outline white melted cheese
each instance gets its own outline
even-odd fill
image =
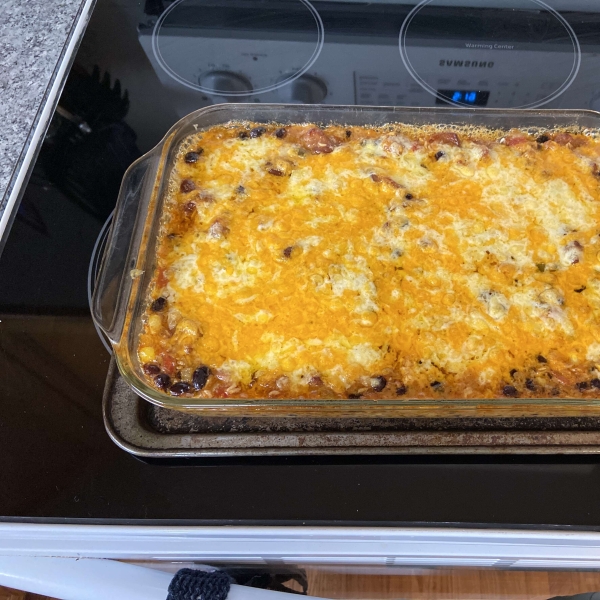
[[[191,289],[199,294],[204,291],[205,277],[198,267],[198,258],[196,254],[186,255],[174,262],[170,270],[176,287],[183,289]]]
[[[586,357],[589,361],[600,362],[600,343],[594,342],[588,346]]]
[[[509,236],[509,229],[486,228],[474,219],[463,219],[445,212],[441,214],[446,217],[450,216],[452,220],[451,226],[460,241],[460,247],[461,255],[467,265],[472,268],[484,259],[488,253],[492,254],[501,262],[512,263],[519,269],[533,265],[533,252],[529,247],[526,238],[519,240],[511,240]]]
[[[481,198],[500,218],[505,224],[505,229],[523,230],[529,223],[534,222],[545,230],[552,243],[560,245],[565,234],[571,231],[587,231],[594,227],[591,211],[586,195],[578,198],[566,182],[560,179],[553,179],[539,183],[523,174],[523,169],[518,169],[512,164],[503,165],[502,176],[486,186],[483,190]],[[514,257],[517,262],[527,262],[527,249],[523,244],[520,248],[516,247],[516,256]],[[482,170],[480,176],[484,176],[487,171]]]
[[[308,236],[308,237],[301,239],[296,242],[298,246],[300,246],[305,250],[319,246],[323,242],[323,238],[319,236]]]
[[[346,291],[355,293],[355,307],[353,312],[359,313],[370,311],[376,312],[380,310],[377,301],[377,292],[376,287],[373,281],[373,276],[364,257],[350,254],[344,256],[346,263],[330,265],[328,272],[328,283],[330,284],[333,295],[340,298]]]
[[[301,166],[293,171],[288,180],[288,184],[286,188],[285,199],[285,203],[292,206],[296,204],[309,204],[313,202],[315,197],[326,188],[319,180],[315,178],[311,167],[305,166]]]
[[[379,140],[366,140],[363,145],[356,147],[357,161],[364,168],[364,177],[369,177],[373,171],[373,160],[379,158],[386,158],[385,172],[388,176],[408,190],[418,195],[422,187],[427,181],[431,180],[433,176],[429,170],[423,166],[423,162],[428,158],[428,151],[424,149],[417,149],[402,153],[398,155],[385,150]]]
[[[260,310],[253,314],[234,313],[236,319],[246,324],[251,323],[264,324],[270,321],[275,316],[269,311],[264,310]]]
[[[238,293],[245,288],[251,287],[256,284],[258,276],[263,265],[257,258],[251,257],[241,257],[235,253],[230,253],[226,263],[214,262],[210,263],[210,271],[214,282],[219,286],[216,295],[221,298]]]
[[[248,385],[252,380],[253,368],[247,361],[229,359],[224,361],[220,368],[227,376],[230,381],[235,383],[239,382]]]
[[[306,348],[299,338],[291,337],[287,339],[282,335],[276,334],[272,332],[265,332],[260,339],[261,344],[268,346],[264,353],[258,352],[255,359],[258,368],[273,371],[282,370],[286,359],[290,359],[295,357]]]
[[[371,344],[367,343],[354,345],[348,352],[348,358],[349,362],[357,363],[365,368],[369,368],[382,358],[382,352],[373,348]]]
[[[236,174],[248,174],[253,173],[254,176],[264,172],[264,165],[265,157],[278,155],[281,147],[277,140],[269,136],[262,136],[262,137],[244,141],[234,139],[223,142],[223,148],[227,150],[228,156],[228,161],[222,160],[221,155],[223,151],[219,150],[206,157],[207,165],[208,169],[212,167],[232,172]]]

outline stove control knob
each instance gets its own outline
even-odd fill
[[[326,85],[320,78],[310,75],[305,74],[287,84],[284,84],[279,90],[279,94],[283,101],[292,103],[309,104],[317,104],[322,102],[327,95],[327,89]],[[288,76],[284,75],[278,81],[284,81]]]
[[[243,95],[252,91],[252,86],[249,80],[244,76],[240,74],[224,70],[213,70],[202,74],[199,78],[199,83],[206,91],[222,95],[233,94],[237,96]]]

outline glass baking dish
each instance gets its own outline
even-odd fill
[[[102,262],[92,303],[92,316],[111,341],[119,370],[127,383],[143,398],[162,407],[208,415],[257,416],[397,417],[568,416],[600,414],[600,399],[578,399],[574,398],[457,400],[387,399],[378,400],[354,399],[333,400],[313,399],[211,399],[174,397],[149,386],[145,381],[137,355],[137,340],[140,332],[146,291],[154,269],[156,245],[162,206],[171,172],[181,141],[199,130],[231,121],[274,122],[283,124],[302,123],[335,123],[345,125],[381,125],[385,123],[469,125],[505,130],[512,128],[531,130],[574,127],[595,130],[600,129],[600,113],[587,110],[519,110],[335,106],[223,104],[198,110],[177,122],[156,147],[132,164],[125,175],[118,200],[111,232]]]

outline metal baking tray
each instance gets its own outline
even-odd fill
[[[103,415],[108,434],[117,445],[131,454],[143,458],[183,458],[342,455],[486,455],[519,454],[543,455],[550,454],[600,454],[600,417],[474,418],[356,418],[204,417],[158,407],[140,398],[120,375],[113,358],[110,366],[103,398]]]

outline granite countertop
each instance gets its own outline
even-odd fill
[[[27,178],[29,166],[35,157],[48,125],[76,49],[83,34],[95,0],[3,0],[0,4],[0,249],[22,188]]]

